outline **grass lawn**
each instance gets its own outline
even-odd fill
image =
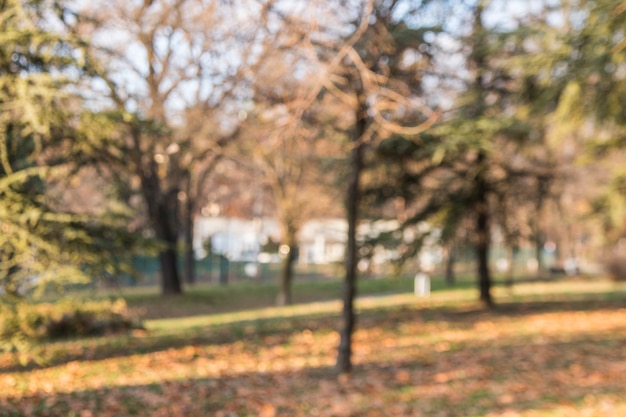
[[[57,342],[38,347],[38,353],[49,361],[46,367],[18,368],[10,355],[0,355],[0,416],[409,416],[626,416],[626,294],[610,282],[583,280],[519,284],[512,291],[498,287],[493,292],[499,307],[495,312],[483,311],[474,301],[477,291],[463,287],[447,291],[436,282],[430,298],[415,298],[410,279],[388,283],[372,283],[371,293],[362,281],[358,327],[354,337],[354,372],[350,378],[338,378],[333,369],[338,339],[340,302],[327,296],[338,289],[337,283],[325,283],[329,288],[306,287],[310,301],[284,308],[266,308],[267,303],[243,302],[253,288],[261,295],[264,287],[224,288],[218,297],[207,287],[180,298],[161,301],[148,293],[128,294],[129,305],[144,308],[158,302],[175,317],[152,313],[146,323],[147,331],[129,335]],[[226,300],[233,295],[243,303],[230,312]]]

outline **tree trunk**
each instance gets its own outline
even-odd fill
[[[163,295],[173,295],[182,293],[182,289],[178,269],[178,257],[177,250],[178,234],[174,227],[174,219],[170,216],[176,216],[176,211],[172,212],[169,204],[167,202],[160,204],[157,210],[158,214],[154,220],[157,237],[166,247],[159,252],[159,258],[161,269],[161,289]]]
[[[477,235],[478,242],[476,247],[478,268],[480,299],[484,305],[490,308],[493,306],[493,301],[491,295],[491,280],[488,263],[488,259],[489,245],[487,236],[488,232],[487,222],[488,220],[486,213],[479,213],[477,221]]]
[[[543,254],[543,237],[542,239],[543,234],[540,230],[536,230],[534,234],[534,241],[535,257],[537,262],[536,267],[537,267],[536,274],[537,277],[541,277],[545,268],[544,269]]]
[[[294,273],[294,264],[298,254],[297,235],[299,227],[295,216],[289,210],[285,210],[281,215],[281,219],[283,239],[281,246],[288,248],[287,253],[284,253],[281,272],[279,290],[276,300],[278,306],[290,305],[292,302],[292,284]],[[285,207],[286,203],[281,205]]]
[[[160,187],[158,180],[156,165],[152,164],[152,175],[143,177],[142,180],[143,192],[148,208],[150,220],[154,229],[156,236],[165,247],[159,253],[159,258],[161,273],[161,287],[162,295],[173,295],[182,293],[182,288],[179,275],[177,262],[178,258],[177,252],[179,217],[179,211],[177,194],[177,190],[172,190],[169,192],[163,192]]]
[[[447,285],[452,286],[454,285],[456,280],[455,277],[454,265],[456,260],[454,244],[449,244],[444,247],[446,257],[445,272],[445,281]]]
[[[296,258],[296,254],[298,249],[296,243],[288,243],[289,253],[287,253],[283,259],[279,292],[277,296],[276,303],[279,306],[283,306],[292,304],[292,287],[294,263]]]
[[[485,149],[480,149],[476,161],[477,173],[474,180],[476,212],[476,242],[477,270],[479,283],[480,299],[483,304],[490,309],[493,305],[491,294],[491,279],[489,269],[488,260],[490,241],[488,196],[488,187],[485,172],[488,166],[487,155]],[[481,0],[476,5],[474,13],[472,49],[470,59],[476,71],[472,88],[478,96],[477,102],[468,116],[477,118],[484,116],[486,104],[484,81],[485,81],[484,73],[487,66],[486,59],[487,53],[483,43],[486,35],[482,20],[486,2]]]
[[[161,289],[163,295],[172,295],[181,294],[182,290],[178,274],[177,263],[177,255],[175,247],[176,242],[174,240],[173,245],[168,244],[167,248],[159,252],[159,258],[161,269]]]
[[[196,284],[196,279],[195,256],[193,246],[193,242],[192,233],[187,233],[185,241],[185,258],[184,262],[185,272],[185,282],[190,285]]]
[[[491,295],[491,278],[489,268],[488,260],[490,241],[489,216],[489,210],[487,198],[487,185],[482,172],[477,175],[476,182],[477,202],[476,209],[477,213],[476,224],[476,237],[477,241],[476,246],[477,261],[480,295],[480,300],[485,306],[489,308],[493,307],[493,301]],[[485,160],[485,154],[481,152],[478,157],[477,162],[481,171],[482,171]]]
[[[172,295],[182,293],[182,289],[179,276],[177,263],[178,257],[177,250],[178,234],[173,226],[173,220],[170,216],[176,216],[176,212],[172,213],[167,203],[163,204],[157,204],[153,212],[157,214],[152,218],[157,237],[164,246],[159,253],[159,258],[161,274],[161,285],[162,295]]]
[[[186,283],[192,285],[196,283],[195,266],[195,260],[193,244],[194,226],[192,210],[193,204],[191,197],[187,193],[186,207],[184,217],[185,226],[184,229],[184,249],[185,253],[184,264],[184,278]]]
[[[358,103],[356,129],[353,140],[350,161],[351,172],[348,180],[346,208],[346,215],[348,226],[348,231],[345,261],[345,277],[343,291],[342,327],[340,331],[340,342],[338,350],[337,369],[342,375],[350,372],[352,368],[351,354],[352,350],[352,336],[356,322],[356,316],[354,310],[354,301],[356,293],[358,251],[356,237],[356,231],[358,219],[358,209],[361,196],[360,179],[363,168],[363,158],[364,148],[363,139],[365,138],[367,109],[363,90],[358,88],[357,93]]]
[[[546,267],[543,257],[544,236],[543,227],[543,208],[549,187],[549,180],[544,177],[539,177],[537,180],[537,192],[535,204],[535,217],[532,225],[534,229],[533,232],[533,237],[535,248],[535,255],[537,263],[537,269],[536,273],[537,277],[541,277],[545,271]]]

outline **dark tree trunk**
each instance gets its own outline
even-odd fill
[[[289,305],[292,303],[292,284],[294,273],[294,264],[297,258],[299,249],[297,243],[296,237],[299,228],[293,216],[288,213],[284,213],[281,220],[282,226],[284,243],[282,244],[288,248],[288,252],[284,254],[282,265],[279,289],[276,300],[276,304],[280,306]]]
[[[493,307],[493,302],[491,294],[491,278],[489,269],[488,258],[490,242],[489,211],[487,196],[487,185],[482,172],[485,161],[485,156],[482,151],[478,157],[477,163],[481,172],[477,175],[476,182],[476,243],[477,266],[479,281],[480,299],[483,304],[489,308]]]
[[[178,274],[177,263],[177,255],[174,241],[174,246],[167,245],[169,247],[159,252],[159,259],[161,267],[161,289],[163,295],[172,295],[181,294],[182,290]]]
[[[352,368],[351,356],[352,352],[352,336],[356,322],[356,315],[354,309],[354,301],[356,294],[358,251],[356,236],[359,203],[361,198],[360,179],[364,164],[363,160],[364,146],[363,141],[365,137],[367,126],[367,108],[363,91],[359,89],[357,93],[358,104],[356,128],[350,158],[350,164],[351,172],[348,180],[346,208],[346,214],[348,226],[348,231],[345,261],[345,277],[343,291],[342,327],[340,331],[340,342],[338,350],[337,369],[340,373],[345,374],[350,372]]]
[[[535,256],[537,263],[537,270],[536,274],[538,277],[542,276],[544,268],[543,255],[543,240],[542,235],[543,235],[541,231],[537,230],[534,235],[534,242]]]
[[[543,208],[548,191],[549,185],[548,179],[544,177],[539,177],[537,180],[537,192],[535,204],[535,218],[533,224],[534,230],[533,237],[535,249],[535,255],[537,263],[537,277],[541,277],[545,271],[546,267],[543,257],[544,235],[542,228],[543,226],[542,218]]]
[[[294,264],[298,248],[292,239],[292,243],[288,243],[289,251],[285,256],[282,263],[282,267],[280,284],[276,302],[277,306],[283,306],[292,304],[293,301],[292,296],[292,284],[294,272]]]
[[[448,244],[445,248],[446,255],[445,276],[445,280],[447,285],[453,286],[456,283],[454,267],[456,259],[455,248],[453,244]]]
[[[182,288],[178,270],[178,260],[177,249],[179,225],[178,189],[165,192],[161,189],[157,173],[158,169],[156,163],[152,162],[149,175],[142,177],[142,185],[144,197],[148,206],[149,216],[157,238],[165,246],[159,253],[159,258],[161,273],[161,287],[162,295],[173,295],[182,293]]]
[[[166,202],[157,208],[158,214],[154,220],[157,233],[157,237],[166,247],[159,252],[159,258],[161,269],[161,289],[163,295],[173,295],[182,293],[182,289],[178,269],[178,257],[177,250],[178,234],[173,225],[177,211],[171,211],[171,205]]]
[[[478,269],[480,295],[480,299],[483,304],[488,307],[493,307],[493,301],[491,295],[491,278],[489,270],[488,261],[489,244],[486,235],[488,233],[488,229],[486,225],[487,219],[486,214],[479,214],[477,221],[478,230],[477,232],[479,241],[476,246]]]
[[[181,294],[183,292],[178,271],[178,254],[176,248],[178,241],[178,201],[175,193],[174,194],[161,199],[156,208],[156,215],[153,219],[155,226],[157,237],[165,247],[159,253],[159,261],[161,264],[161,291],[163,295]]]
[[[187,233],[185,241],[185,258],[184,262],[185,270],[185,282],[190,285],[196,284],[196,277],[195,258],[193,246],[193,242],[192,233]]]
[[[485,149],[480,149],[476,161],[477,172],[474,181],[476,220],[476,241],[475,248],[477,259],[477,267],[480,301],[490,309],[493,305],[491,294],[491,279],[488,262],[490,239],[488,195],[488,187],[485,175],[488,168],[487,155]],[[484,116],[486,105],[484,74],[487,63],[486,59],[487,53],[483,43],[486,35],[482,20],[482,16],[485,8],[485,2],[479,1],[476,6],[474,13],[472,49],[470,57],[471,64],[475,69],[475,75],[472,88],[478,97],[472,109],[467,116],[472,119]]]
[[[185,206],[184,223],[185,221],[184,231],[184,249],[185,253],[184,264],[184,278],[186,283],[191,285],[195,284],[196,280],[195,260],[193,243],[194,226],[192,208],[193,210],[193,202],[188,192]]]

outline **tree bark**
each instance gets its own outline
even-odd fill
[[[289,253],[287,253],[283,259],[279,292],[277,296],[276,303],[279,306],[291,305],[293,301],[292,296],[292,287],[294,264],[298,248],[295,243],[290,243],[286,245],[289,247]]]
[[[363,90],[358,88],[357,93],[358,104],[356,128],[352,143],[352,147],[350,158],[350,166],[351,170],[348,181],[346,208],[346,215],[348,226],[348,231],[345,261],[345,276],[343,292],[342,327],[340,331],[340,342],[338,350],[337,369],[341,374],[348,374],[352,369],[352,336],[356,323],[356,317],[354,309],[354,301],[356,294],[358,251],[356,236],[356,231],[358,219],[358,209],[361,196],[360,179],[364,164],[363,160],[364,146],[363,140],[365,136],[367,127],[367,108]]]
[[[157,173],[158,167],[153,161],[150,166],[149,174],[142,176],[142,190],[148,209],[149,217],[157,238],[165,246],[160,251],[158,256],[161,270],[161,289],[162,295],[173,295],[182,293],[182,288],[178,271],[178,256],[177,251],[179,220],[178,191],[173,189],[166,192],[162,190]]]
[[[184,231],[184,275],[185,273],[184,279],[186,283],[191,285],[195,284],[196,280],[195,258],[193,244],[194,227],[193,214],[193,201],[188,191],[187,195],[187,199],[185,203],[185,209],[184,220],[185,224]]]
[[[284,254],[281,267],[281,274],[280,278],[279,291],[276,298],[276,305],[281,306],[292,304],[292,284],[294,273],[294,265],[299,250],[296,237],[299,229],[298,221],[291,211],[287,209],[282,212],[281,217],[283,240],[282,246],[288,247],[288,252]],[[282,204],[283,209],[287,204]]]
[[[180,284],[180,280],[178,276],[177,263],[177,256],[174,241],[174,247],[167,245],[169,247],[159,252],[159,258],[161,269],[161,289],[163,295],[174,295],[182,293],[182,289]]]
[[[176,216],[176,212],[171,212],[170,203],[166,201],[157,208],[158,214],[154,219],[157,237],[166,247],[159,252],[159,258],[161,269],[161,290],[163,295],[173,295],[182,293],[182,288],[178,271],[178,257],[177,250],[178,234],[173,226],[173,220],[172,216]]]
[[[533,237],[535,249],[535,255],[537,263],[537,269],[536,273],[537,277],[541,277],[545,271],[546,267],[543,257],[544,238],[543,223],[542,219],[543,215],[543,208],[548,191],[549,185],[548,179],[540,176],[537,180],[537,192],[535,204],[535,217],[532,225],[533,227]]]
[[[474,180],[476,219],[476,242],[477,270],[479,283],[480,301],[488,308],[494,307],[491,295],[491,279],[488,262],[490,238],[488,195],[488,187],[485,173],[488,167],[487,154],[485,149],[480,149],[476,161],[477,172]],[[481,0],[476,5],[474,13],[472,50],[470,56],[470,60],[475,69],[475,75],[472,87],[477,94],[478,98],[472,110],[467,116],[472,117],[480,117],[484,116],[486,104],[484,81],[484,74],[486,66],[486,51],[483,44],[485,37],[485,32],[482,20],[482,16],[487,2]]]
[[[453,243],[449,243],[444,247],[446,259],[445,274],[445,280],[447,285],[452,286],[456,283],[454,267],[456,260],[455,247]]]
[[[537,277],[542,277],[544,269],[543,254],[543,233],[538,230],[534,234],[534,241],[535,257],[537,262],[536,267],[537,267],[536,274]]]
[[[195,256],[193,246],[193,236],[192,232],[188,232],[185,236],[185,258],[184,262],[185,268],[185,282],[190,285],[196,284],[196,279]]]
[[[476,179],[476,241],[477,267],[479,280],[480,300],[485,306],[489,308],[493,307],[493,300],[491,294],[491,286],[492,286],[488,260],[490,241],[489,210],[487,196],[487,185],[482,172],[486,157],[482,151],[478,157],[477,163],[480,171]]]

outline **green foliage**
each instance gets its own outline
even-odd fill
[[[63,95],[60,90],[63,77],[51,74],[54,67],[58,72],[67,64],[65,56],[54,57],[54,51],[64,51],[64,40],[37,27],[39,9],[35,3],[7,1],[0,5],[1,38],[0,47],[0,102],[4,110],[0,114],[0,214],[2,233],[0,237],[0,284],[5,292],[17,294],[22,287],[23,282],[37,273],[54,269],[54,261],[60,257],[51,235],[62,231],[53,232],[48,227],[50,213],[45,203],[44,192],[44,178],[50,169],[37,161],[47,144],[54,126],[65,121],[58,109]]]
[[[623,168],[613,173],[613,177],[608,183],[601,194],[592,201],[592,214],[600,220],[603,227],[604,237],[605,243],[612,245],[616,244],[620,239],[624,237],[624,220],[626,217],[626,199],[623,197],[626,196],[626,172]]]
[[[626,147],[626,114],[623,110],[623,104],[626,99],[626,84],[624,80],[624,71],[626,63],[626,41],[624,37],[624,28],[626,24],[626,3],[622,0],[600,0],[592,2],[584,2],[571,0],[572,6],[580,9],[585,19],[567,34],[565,45],[570,50],[569,59],[562,61],[567,64],[568,74],[571,80],[563,93],[559,98],[558,108],[555,117],[557,125],[556,133],[562,135],[570,134],[585,140],[587,145],[585,154],[579,160],[590,165],[596,165],[601,158],[608,162],[601,162],[611,173],[612,178],[604,182],[604,186],[599,196],[593,203],[593,212],[603,225],[605,242],[613,244],[625,233],[624,222],[626,215],[626,203],[624,191],[624,171],[619,162],[620,154]],[[611,164],[612,158],[616,158],[618,163]],[[594,126],[592,131],[587,126]]]
[[[0,3],[0,129],[0,292],[13,295],[34,295],[50,288],[59,289],[68,284],[86,281],[112,264],[111,259],[124,258],[118,255],[129,247],[132,236],[123,233],[128,218],[120,211],[95,215],[80,215],[54,204],[49,193],[51,181],[76,175],[81,149],[75,142],[78,120],[74,117],[80,102],[72,82],[83,69],[81,42],[67,32],[50,30],[54,27],[61,28],[68,11],[62,2],[49,2],[8,0]]]

